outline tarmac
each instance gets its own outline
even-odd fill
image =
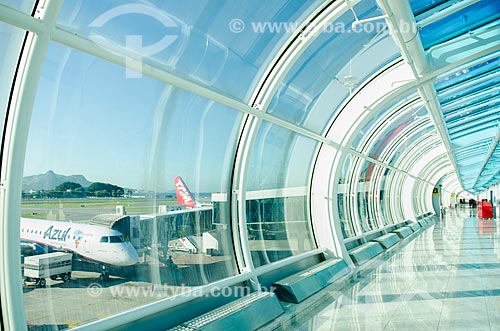
[[[71,280],[65,283],[61,280],[53,280],[47,279],[47,286],[43,288],[38,287],[31,281],[23,284],[26,320],[28,325],[28,330],[59,330],[76,327],[96,320],[127,311],[131,309],[175,295],[190,289],[186,286],[156,285],[147,282],[129,281],[123,278],[111,275],[109,280],[105,282],[99,282],[99,272],[73,271]]]

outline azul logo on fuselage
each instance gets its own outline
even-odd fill
[[[71,228],[65,229],[67,230],[58,229],[54,229],[54,226],[51,226],[44,232],[43,239],[49,238],[47,239],[61,241],[65,241],[69,232]]]

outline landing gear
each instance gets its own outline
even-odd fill
[[[104,272],[99,276],[99,280],[102,282],[110,281],[109,280],[109,273],[105,272]]]
[[[64,273],[56,275],[52,275],[51,274],[50,279],[54,281],[58,279],[59,278],[65,282],[68,282],[71,278],[71,272],[66,272],[68,273]]]
[[[59,275],[61,279],[65,282],[68,282],[71,278],[71,273],[69,272],[67,273],[61,274]]]
[[[99,279],[102,283],[103,282],[109,281],[109,274],[107,270],[106,269],[106,265],[99,264],[99,268],[101,272],[101,276],[100,274]]]

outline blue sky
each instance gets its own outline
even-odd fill
[[[190,186],[198,186],[199,190],[220,191],[220,172],[227,170],[222,166],[232,149],[236,132],[234,128],[242,114],[144,76],[132,79],[126,77],[125,68],[67,48],[53,42],[49,49],[41,78],[32,116],[25,166],[25,175],[39,174],[51,170],[64,175],[82,174],[92,181],[104,181],[131,188],[163,190],[173,189],[173,176],[182,175]]]

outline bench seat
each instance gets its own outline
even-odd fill
[[[364,244],[356,248],[349,251],[350,256],[355,263],[355,264],[360,265],[364,263],[383,252],[384,249],[381,243],[372,241]]]
[[[345,261],[341,259],[328,259],[318,264],[273,283],[274,291],[278,296],[279,299],[286,302],[297,303],[301,302],[330,284],[337,279],[349,272],[349,269]]]
[[[380,243],[384,249],[387,249],[391,247],[400,241],[400,239],[398,235],[394,233],[389,233],[374,239],[372,240]]]
[[[411,235],[413,232],[411,228],[406,226],[404,226],[400,228],[393,231],[393,233],[395,233],[402,239],[403,239]]]

